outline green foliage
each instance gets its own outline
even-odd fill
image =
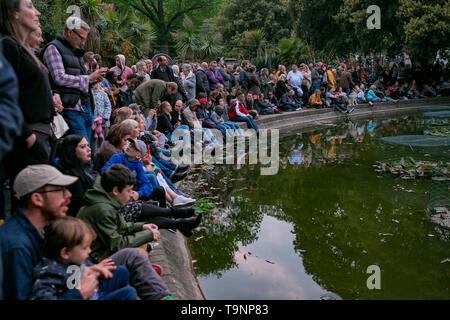
[[[293,40],[292,41],[288,39],[283,39],[279,42],[278,47],[279,52],[281,57],[283,58],[286,63],[290,65],[296,63],[297,63],[298,58],[302,56],[306,53],[305,48],[301,43],[299,38],[297,38]]]
[[[114,57],[119,53],[123,53],[130,63],[134,63],[143,58],[148,56],[148,52],[150,48],[150,43],[155,39],[155,35],[149,24],[142,21],[130,12],[109,10],[100,15],[96,25],[102,37],[102,41],[100,51],[104,60],[114,65]]]
[[[116,4],[120,10],[128,10],[132,9],[138,15],[145,18],[152,26],[156,33],[157,39],[157,43],[161,51],[169,52],[169,43],[171,43],[171,32],[178,30],[181,26],[184,15],[189,14],[196,17],[196,19],[201,21],[206,18],[211,17],[214,13],[219,0],[133,0],[110,0],[109,2]]]
[[[364,54],[378,53],[383,52],[389,55],[401,52],[403,42],[404,34],[402,23],[399,23],[397,16],[399,8],[399,0],[392,1],[356,0],[344,0],[337,14],[334,19],[339,25],[343,33],[343,39],[347,44],[351,44],[353,51],[359,51]],[[367,12],[367,8],[371,5],[378,5],[381,10],[381,29],[367,29],[367,19],[371,16]],[[346,53],[350,52],[346,49]]]
[[[63,32],[63,28],[65,21],[69,15],[65,12],[68,6],[68,2],[64,0],[33,0],[34,5],[41,14],[39,18],[41,23],[42,35],[45,42],[49,42],[56,38],[56,34],[60,34]]]
[[[276,1],[262,0],[258,1],[244,0],[232,0],[223,2],[216,20],[219,31],[222,33],[229,56],[234,56],[241,55],[247,58],[260,57],[267,48],[275,47],[279,39],[290,36],[290,29],[285,1]],[[263,38],[266,41],[262,42]],[[259,34],[255,33],[256,30]]]
[[[257,70],[261,70],[263,68],[268,68],[269,70],[273,69],[277,69],[279,64],[285,64],[285,62],[282,57],[275,55],[267,55],[266,57],[256,58],[250,61],[257,68]]]
[[[219,43],[223,40],[221,34],[216,32],[214,25],[212,25],[210,20],[206,20],[198,29],[194,24],[192,20],[186,15],[185,16],[182,28],[176,32],[172,33],[172,35],[176,43],[176,48],[179,56],[188,60],[201,59],[209,61],[211,57],[218,56],[222,49]]]
[[[210,201],[210,200],[206,198],[202,198],[197,200],[194,207],[196,212],[201,213],[208,213],[210,210],[211,209],[215,207],[215,204]]]
[[[450,26],[450,2],[443,0],[437,0],[432,2],[424,0],[417,1],[407,0],[400,0],[401,5],[397,16],[402,20],[404,25],[405,39],[404,47],[406,52],[408,52],[413,59],[417,59],[425,63],[431,63],[434,59],[438,50],[450,48],[450,38],[449,34]]]

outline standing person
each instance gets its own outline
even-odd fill
[[[268,92],[271,91],[273,92],[274,88],[273,84],[274,84],[273,80],[269,77],[269,72],[267,68],[263,68],[262,70],[261,68],[259,79],[261,86],[261,91],[264,95],[265,98],[268,98]]]
[[[116,65],[112,68],[109,70],[113,71],[116,76],[118,80],[117,82],[121,85],[121,89],[122,91],[126,91],[128,87],[128,81],[127,79],[128,75],[133,74],[133,73],[132,69],[126,66],[126,59],[124,55],[120,54],[116,55],[115,60]]]
[[[14,70],[18,80],[19,97],[18,101],[24,121],[21,130],[21,135],[14,140],[14,146],[12,150],[4,159],[4,167],[6,175],[10,180],[11,186],[17,174],[28,165],[41,163],[48,164],[52,162],[56,141],[51,125],[55,112],[56,96],[52,97],[47,70],[31,51],[25,42],[29,35],[39,27],[39,20],[40,12],[35,9],[31,0],[16,0],[12,1],[0,0],[0,32],[4,37],[2,41],[4,56]],[[16,199],[12,196],[12,206],[16,206]]]
[[[3,55],[2,41],[0,39],[0,92],[3,92],[0,96],[0,119],[0,226],[6,217],[6,203],[3,189],[5,177],[3,167],[3,158],[13,148],[15,139],[21,135],[24,122],[22,112],[18,104],[18,81],[12,67]],[[0,272],[0,301],[2,293],[1,287],[2,273]],[[1,271],[1,260],[0,262],[0,269]]]
[[[96,123],[99,128],[97,128],[97,131],[92,133],[92,138],[90,144],[92,148],[92,153],[95,154],[98,149],[103,142],[105,137],[107,136],[110,125],[110,118],[112,109],[110,101],[107,94],[100,87],[100,83],[94,84],[93,90],[94,112],[93,118],[97,121]]]
[[[348,97],[350,93],[350,88],[354,87],[355,85],[352,78],[352,74],[346,68],[341,75],[340,78],[340,87],[342,87],[343,92],[345,92],[347,96]]]
[[[206,96],[205,97],[209,96],[210,92],[209,81],[206,72],[208,68],[208,63],[204,62],[196,69],[195,73],[196,79],[196,97],[198,97],[202,94]]]
[[[230,82],[232,77],[233,77],[230,72],[229,74],[227,71],[227,66],[226,66],[223,58],[218,58],[217,61],[217,65],[218,63],[217,69],[222,77],[222,83],[226,89],[227,91],[231,91],[231,84]]]
[[[301,71],[299,71],[297,65],[293,65],[291,70],[288,74],[288,75],[286,79],[289,83],[292,88],[295,92],[298,98],[302,97],[303,96],[303,92],[301,88],[301,84],[303,79],[303,75]]]
[[[142,60],[136,63],[136,65],[137,73],[135,73],[139,76],[143,76],[141,77],[145,78],[145,81],[149,81],[151,79],[149,74],[147,72],[147,65],[145,61],[143,60]]]
[[[85,43],[90,28],[87,23],[76,17],[71,17],[66,20],[64,31],[64,36],[59,35],[43,49],[43,59],[51,75],[50,81],[53,91],[60,94],[64,109],[62,114],[69,127],[69,134],[82,134],[90,141],[91,133],[91,129],[93,122],[93,109],[92,95],[90,90],[90,86],[100,81],[105,75],[107,68],[97,70],[89,75],[83,64],[82,58],[84,53],[82,49]]]
[[[147,70],[146,72],[149,76],[151,80],[151,74],[153,70],[153,63],[151,59],[146,59],[145,62],[147,66]]]
[[[301,64],[301,71],[303,75],[303,78],[301,86],[303,93],[303,105],[307,104],[309,100],[310,92],[312,84],[312,77],[311,72],[309,68],[306,64]]]
[[[217,62],[213,61],[210,65],[210,67],[206,72],[206,74],[208,78],[210,92],[214,91],[216,88],[218,84],[222,83],[223,79],[220,73],[217,69]]]
[[[177,93],[178,89],[178,85],[174,82],[166,82],[162,80],[152,78],[151,80],[146,82],[141,85],[134,91],[134,95],[133,99],[137,104],[141,105],[144,116],[147,117],[150,109],[154,109],[157,107],[158,101],[164,101],[166,97],[171,95]]]
[[[320,67],[320,64],[317,63],[314,68],[311,69],[311,75],[312,87],[311,92],[314,92],[319,89],[320,91],[320,87],[321,79],[319,71]]]
[[[176,82],[173,70],[167,65],[167,58],[164,56],[160,56],[157,58],[158,66],[159,67],[154,68],[151,75],[151,79],[157,79],[162,80],[166,82]]]
[[[32,52],[38,57],[41,49],[40,46],[44,40],[43,40],[42,36],[42,32],[41,27],[37,27],[39,28],[37,29],[32,32],[31,32],[26,41],[26,42],[29,46]]]
[[[332,68],[333,70],[332,66],[328,66],[328,68],[326,72],[327,77],[328,81],[328,88],[332,88],[334,92],[335,90],[336,92],[336,82],[334,74]]]
[[[249,87],[248,93],[252,95],[254,100],[258,99],[260,94],[261,94],[261,84],[256,73],[256,67],[254,66],[250,66],[249,69],[248,87]]]
[[[240,72],[239,75],[239,83],[244,94],[245,97],[248,92],[249,88],[249,83],[248,68],[249,64],[250,64],[248,60],[244,60],[242,63],[242,67]]]
[[[196,97],[196,78],[193,72],[192,73],[192,69],[191,65],[187,64],[183,64],[182,67],[181,80],[184,87],[186,91],[186,96],[188,102]]]

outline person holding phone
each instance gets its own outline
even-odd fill
[[[84,52],[83,48],[90,29],[89,25],[78,17],[69,17],[66,21],[64,31],[64,35],[58,35],[56,39],[49,43],[42,51],[43,60],[50,74],[50,82],[53,92],[59,93],[64,109],[62,114],[69,127],[69,134],[80,134],[85,136],[90,142],[93,118],[92,94],[90,88],[95,84],[101,81],[109,68],[101,68],[96,70],[89,74],[84,65],[83,60]]]

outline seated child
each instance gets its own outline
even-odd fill
[[[361,104],[362,103],[366,102],[365,93],[365,89],[364,84],[361,84],[358,91],[357,92],[357,102]]]
[[[321,108],[325,107],[323,106],[324,104],[321,98],[321,93],[320,89],[316,89],[315,93],[312,95],[310,97],[309,101],[311,105],[311,107],[316,108]]]
[[[96,235],[93,229],[82,220],[67,216],[55,220],[46,227],[43,248],[43,258],[34,269],[34,275],[31,300],[137,300],[137,293],[135,288],[128,286],[129,272],[124,266],[115,266],[111,259],[106,259],[94,266],[88,259],[90,251],[90,246]],[[83,280],[85,285],[80,285]],[[77,269],[82,271],[77,273]]]

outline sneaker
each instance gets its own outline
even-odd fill
[[[170,179],[172,183],[175,183],[182,180],[187,177],[187,173],[174,173]]]
[[[179,165],[177,169],[174,171],[177,173],[181,173],[189,169],[190,167],[190,165]]]
[[[173,207],[181,207],[185,206],[190,205],[196,202],[196,200],[191,198],[188,198],[183,196],[179,196],[175,198],[173,202]]]
[[[175,219],[188,218],[189,218],[195,215],[195,209],[193,208],[172,208],[172,215]]]
[[[178,226],[177,228],[184,236],[189,237],[193,235],[192,230],[199,226],[201,222],[202,218],[202,213],[200,213],[196,218],[181,220],[178,222]]]

